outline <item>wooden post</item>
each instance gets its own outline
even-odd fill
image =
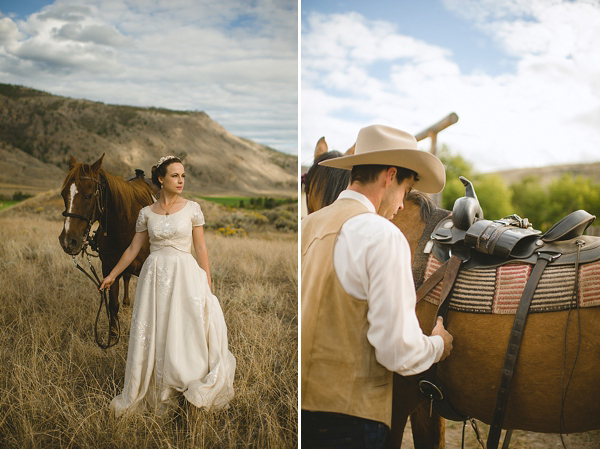
[[[456,113],[450,113],[449,115],[435,124],[415,135],[415,138],[419,141],[429,137],[429,133],[432,132],[436,134],[455,123],[458,121],[458,117]]]
[[[433,155],[437,155],[437,134],[458,121],[458,117],[456,113],[453,112],[435,124],[415,135],[416,140],[420,141],[428,137],[431,139],[430,151]],[[436,194],[432,194],[431,197],[435,204],[439,207],[441,207],[441,193]]]

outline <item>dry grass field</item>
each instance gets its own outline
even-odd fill
[[[222,237],[208,231],[207,237],[214,291],[220,300],[228,327],[230,348],[237,360],[235,383],[236,395],[226,411],[199,410],[184,401],[165,418],[149,413],[116,419],[109,413],[108,404],[123,386],[131,309],[120,306],[121,343],[105,352],[94,344],[93,323],[99,298],[91,282],[75,268],[70,257],[64,254],[58,242],[63,222],[36,212],[13,214],[7,209],[0,217],[0,448],[297,448],[297,233],[268,234],[245,237]]]

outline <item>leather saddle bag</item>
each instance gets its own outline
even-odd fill
[[[510,257],[516,258],[527,257],[531,254],[531,247],[540,237],[541,231],[528,228],[524,228],[516,226],[509,220],[498,220],[494,221],[486,220],[479,220],[470,226],[466,233],[464,238],[465,246],[472,248],[482,253],[492,255],[506,259]]]

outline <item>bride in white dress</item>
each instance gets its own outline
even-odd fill
[[[224,407],[234,397],[233,382],[236,362],[228,347],[226,324],[217,298],[211,292],[210,270],[203,231],[204,218],[198,203],[186,200],[179,196],[183,188],[185,174],[180,159],[173,156],[162,157],[152,171],[153,182],[161,185],[161,195],[159,200],[141,210],[137,219],[135,236],[116,266],[102,282],[100,289],[109,288],[122,271],[132,262],[145,242],[149,239],[151,251],[141,270],[136,291],[131,326],[123,392],[113,399],[110,406],[117,417],[132,409],[143,409],[146,405],[162,411],[177,392],[181,392],[189,402],[198,407]],[[198,262],[190,255],[193,244]]]

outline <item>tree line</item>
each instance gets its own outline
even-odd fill
[[[446,167],[447,182],[442,195],[442,207],[451,211],[456,199],[465,195],[464,187],[458,178],[462,175],[472,182],[486,219],[498,219],[513,214],[529,219],[535,229],[546,230],[569,213],[581,209],[600,217],[600,183],[591,178],[567,173],[543,186],[540,176],[533,175],[527,176],[520,181],[509,185],[497,174],[475,174],[471,163],[444,147],[440,153],[440,158]]]

